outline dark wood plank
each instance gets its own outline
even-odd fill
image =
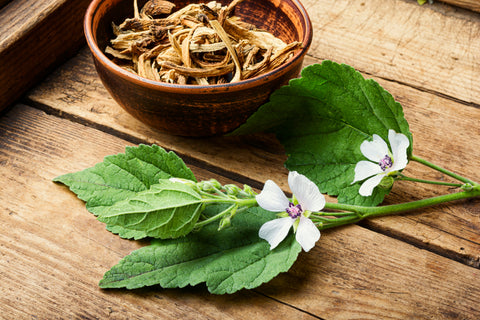
[[[49,73],[57,66],[75,53],[84,43],[83,29],[82,25],[84,13],[91,0],[67,0],[41,1],[15,0],[6,5],[0,12],[0,111],[8,107],[37,82]]]
[[[0,9],[1,9],[7,4],[13,0],[0,0]]]

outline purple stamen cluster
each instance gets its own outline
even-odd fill
[[[292,219],[296,219],[297,218],[301,215],[303,211],[301,205],[299,204],[295,205],[291,202],[289,202],[289,206],[286,210],[286,211]]]
[[[386,169],[390,168],[394,165],[393,164],[391,157],[387,155],[385,155],[385,156],[379,163],[379,165],[383,171],[386,171]]]

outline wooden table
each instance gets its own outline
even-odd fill
[[[302,254],[290,271],[255,289],[222,296],[210,295],[203,286],[182,289],[102,290],[97,286],[104,273],[141,243],[124,240],[108,232],[68,189],[52,182],[53,177],[91,167],[108,155],[123,152],[126,145],[156,144],[179,153],[200,180],[214,178],[223,183],[249,184],[259,190],[266,179],[273,179],[287,191],[284,151],[274,137],[267,135],[202,139],[175,137],[146,127],[124,112],[109,96],[97,76],[88,50],[84,48],[38,83],[0,117],[0,318],[9,319],[370,319],[480,319],[480,199],[456,202],[404,214],[365,221],[360,224],[322,232],[322,239],[312,251]],[[375,79],[402,104],[414,138],[414,150],[417,155],[478,181],[480,173],[480,7],[477,1],[449,1],[420,6],[414,0],[302,0],[312,19],[315,32],[306,65],[328,59],[351,65],[369,78]],[[448,192],[448,188],[397,182],[384,204],[416,200]],[[413,163],[408,169],[410,173],[433,179],[444,177]],[[64,5],[69,1],[56,1]]]

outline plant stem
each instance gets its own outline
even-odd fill
[[[255,197],[243,199],[233,198],[227,197],[229,198],[214,198],[205,199],[204,198],[203,203],[207,205],[216,203],[223,204],[235,204],[241,207],[245,206],[246,207],[251,207],[257,205],[257,203]]]
[[[351,224],[358,222],[364,218],[362,217],[352,213],[350,213],[350,215],[338,218],[324,219],[319,219],[318,222],[318,226],[319,230],[323,230],[340,226],[344,225]]]
[[[450,176],[460,181],[474,185],[478,184],[472,181],[473,180],[468,179],[450,171],[443,168],[427,161],[419,157],[412,155],[411,158],[412,161],[415,161],[431,168]]]
[[[461,187],[464,185],[462,184],[454,183],[450,183],[438,181],[427,180],[414,178],[406,176],[402,174],[398,174],[398,180],[410,181],[424,183],[430,184],[441,185],[456,187]]]
[[[224,198],[220,198],[216,198],[206,199],[202,202],[207,205],[212,204],[232,204],[228,208],[217,214],[205,220],[200,221],[195,224],[195,228],[200,228],[206,225],[222,218],[233,211],[238,208],[237,213],[241,212],[250,207],[258,205],[257,204],[255,197],[247,199],[242,199]]]
[[[326,212],[320,211],[322,212],[316,212],[311,214],[316,218],[323,219],[330,219],[328,218],[323,218],[326,217],[330,217],[334,216],[335,217],[348,216],[352,214],[352,212]],[[358,215],[357,213],[356,215]]]
[[[205,220],[198,222],[195,224],[195,228],[199,228],[212,222],[220,219],[237,206],[234,204],[232,205],[223,211],[214,216],[211,217]]]
[[[346,216],[341,218],[332,219],[332,223],[325,224],[324,226],[319,227],[320,230],[335,227],[360,221],[365,218],[387,215],[404,212],[427,207],[447,202],[464,199],[476,197],[480,196],[480,184],[475,184],[471,191],[464,191],[451,194],[434,197],[411,202],[393,205],[374,207],[369,207],[352,205],[337,203],[326,203],[325,208],[337,210],[351,211],[352,213],[350,217]]]

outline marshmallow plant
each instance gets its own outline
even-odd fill
[[[412,154],[412,135],[400,104],[375,81],[365,79],[351,67],[325,61],[303,69],[301,78],[295,79],[272,94],[269,101],[233,133],[240,134],[261,130],[275,133],[289,156],[285,164],[288,171],[288,183],[292,196],[287,196],[274,180],[267,180],[259,194],[249,186],[223,185],[215,180],[197,181],[193,173],[178,156],[155,145],[127,147],[125,153],[105,157],[103,162],[79,172],[63,175],[53,180],[64,184],[86,203],[87,209],[106,225],[106,229],[126,239],[147,240],[151,243],[131,253],[105,274],[99,285],[103,288],[123,288],[130,289],[158,285],[165,288],[183,287],[205,283],[209,291],[216,294],[232,293],[244,288],[254,288],[289,270],[302,250],[314,254],[314,246],[319,244],[320,230],[355,223],[363,219],[409,211],[450,201],[480,196],[480,184]],[[398,180],[449,186],[451,193],[410,202],[379,206]],[[432,181],[409,176],[404,173],[412,160],[453,178],[459,182]],[[323,193],[337,198],[334,202],[326,201]]]

